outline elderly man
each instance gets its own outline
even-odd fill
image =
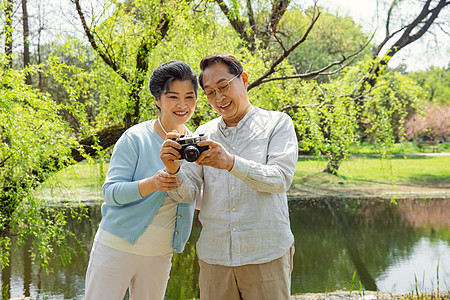
[[[199,218],[202,224],[202,230],[197,245],[200,270],[199,282],[201,300],[263,299],[272,300],[290,299],[291,274],[293,266],[294,238],[291,232],[286,192],[291,184],[296,166],[298,146],[292,120],[285,113],[270,111],[252,106],[247,95],[248,77],[241,64],[234,56],[227,54],[214,54],[204,58],[200,63],[201,71],[199,81],[212,108],[222,116],[199,127],[196,132],[205,134],[209,139],[200,142],[198,146],[209,146],[194,163],[185,163],[180,168],[180,145],[172,139],[178,137],[177,133],[169,133],[161,149],[161,157],[166,166],[167,171],[179,179],[181,185],[168,193],[172,198],[182,202],[190,202],[198,198],[203,188],[203,197]]]

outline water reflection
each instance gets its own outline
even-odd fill
[[[397,206],[384,201],[342,200],[290,201],[291,224],[295,237],[296,252],[294,258],[294,266],[292,288],[292,293],[309,293],[351,289],[353,272],[358,272],[354,289],[359,290],[359,280],[365,289],[385,291],[393,293],[407,293],[417,289],[421,291],[436,290],[439,277],[439,290],[450,290],[450,200],[438,199],[424,201],[401,200]],[[88,211],[90,219],[81,221],[72,221],[68,224],[86,245],[81,248],[75,245],[79,251],[86,250],[73,259],[73,263],[67,266],[61,266],[58,261],[52,261],[50,265],[54,272],[47,275],[37,264],[31,264],[28,244],[20,247],[14,245],[11,259],[12,267],[3,269],[1,273],[3,300],[24,295],[46,299],[82,299],[84,286],[84,278],[90,247],[100,219],[100,206],[92,206]],[[173,267],[165,299],[191,299],[198,296],[198,266],[195,251],[195,243],[201,230],[198,222],[194,227],[192,236],[183,255],[174,255]]]

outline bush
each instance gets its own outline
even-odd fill
[[[441,106],[437,104],[430,104],[423,115],[417,113],[405,123],[405,133],[407,140],[424,140],[441,141],[445,142],[450,141],[450,105]]]

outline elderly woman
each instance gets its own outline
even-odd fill
[[[130,299],[143,300],[160,300],[164,298],[171,267],[172,252],[182,252],[191,232],[194,204],[179,203],[167,196],[167,191],[179,186],[179,181],[164,170],[165,167],[160,158],[160,148],[168,132],[176,131],[185,135],[190,133],[185,124],[192,116],[196,105],[198,81],[191,67],[182,61],[170,61],[159,66],[152,74],[149,85],[156,104],[160,111],[160,117],[136,125],[127,130],[116,143],[111,159],[109,168],[103,188],[104,202],[102,206],[102,219],[94,240],[86,275],[85,292],[85,300],[112,299],[122,300],[128,288]]]

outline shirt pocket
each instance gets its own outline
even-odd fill
[[[246,159],[251,160],[258,163],[265,164],[267,163],[267,154],[268,142],[268,138],[256,138],[258,139],[253,139],[248,141],[244,141],[243,144],[244,150],[243,148],[243,153],[242,157]]]

